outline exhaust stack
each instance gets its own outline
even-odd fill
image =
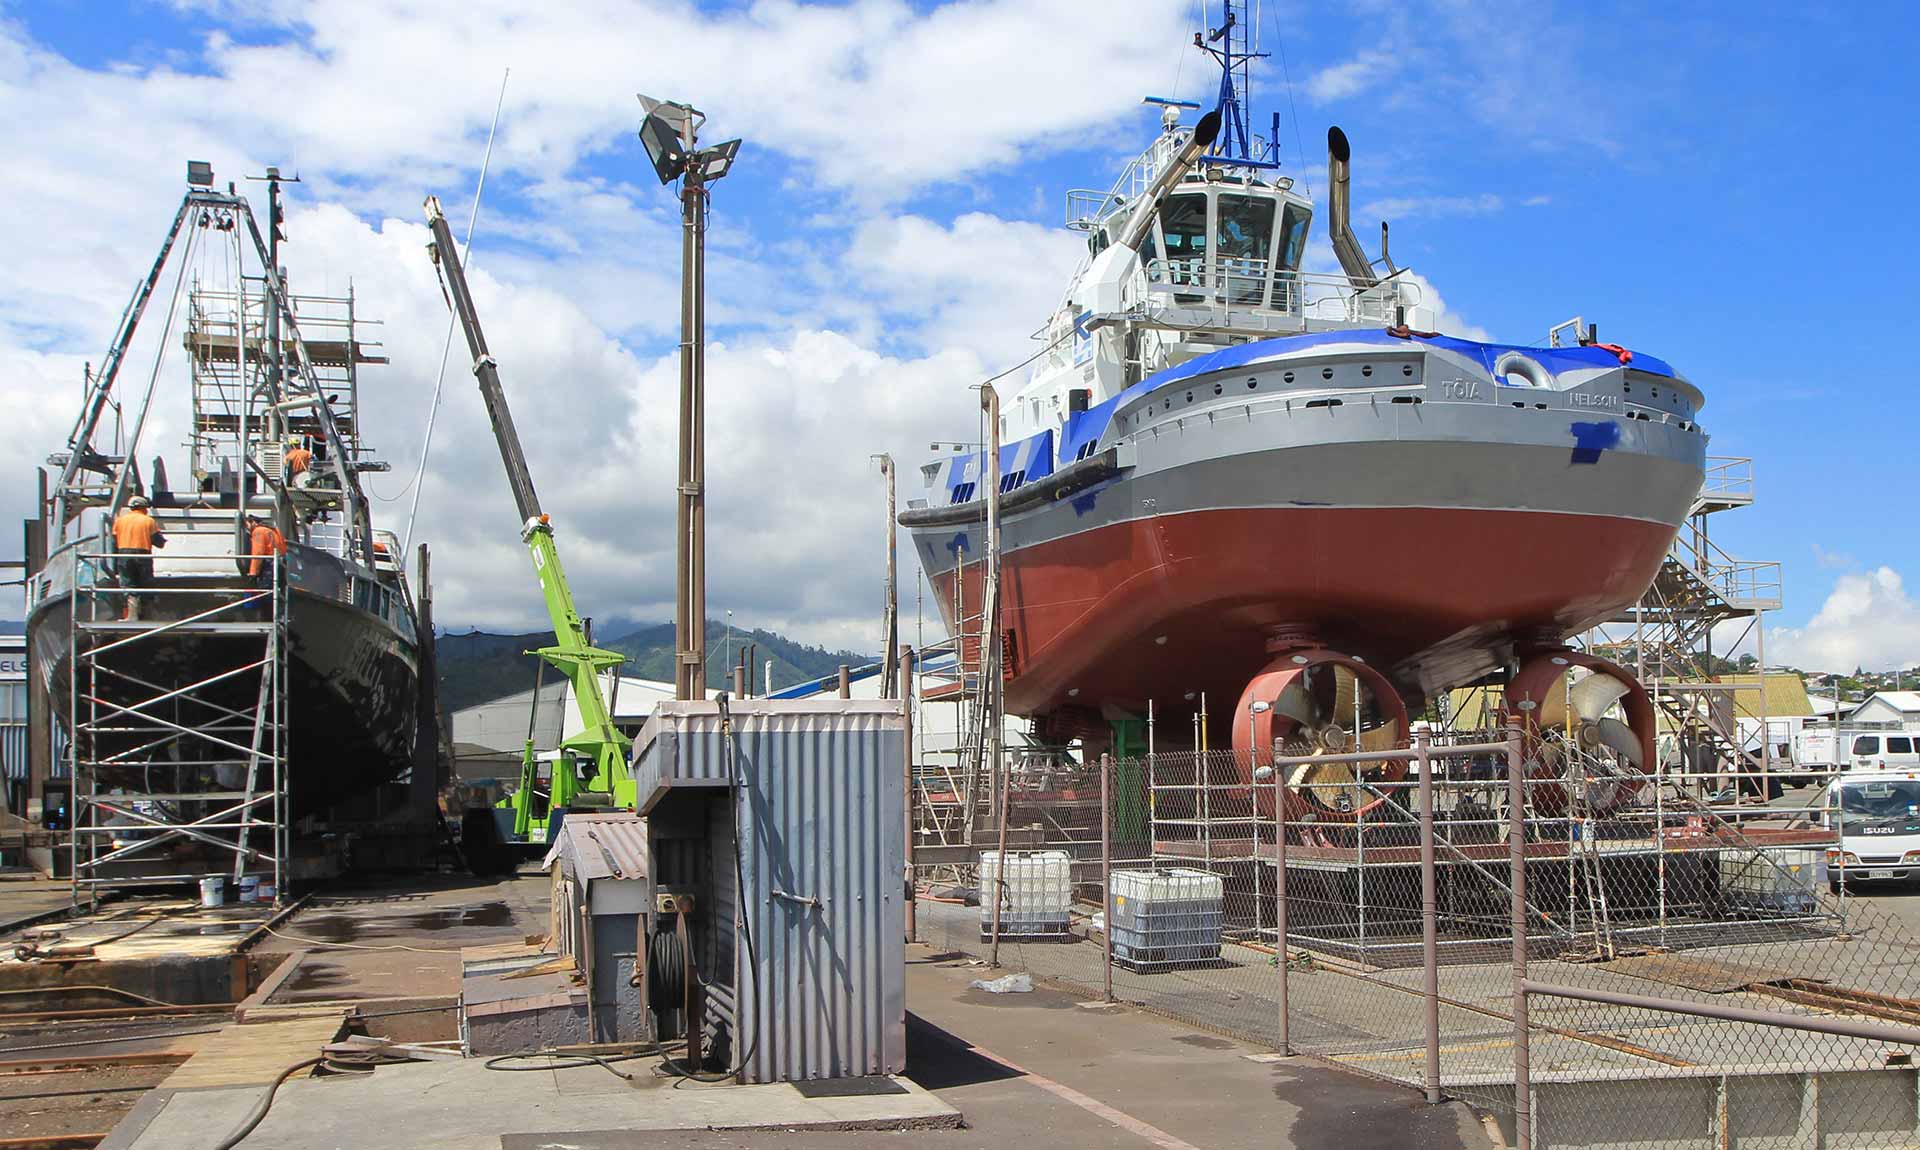
[[[1175,186],[1187,173],[1203,152],[1215,141],[1220,125],[1220,113],[1216,110],[1207,113],[1201,117],[1188,141],[1157,176],[1134,207],[1133,213],[1126,228],[1119,238],[1118,243],[1136,252],[1144,240],[1152,220],[1160,204]]]
[[[1350,145],[1341,128],[1334,126],[1328,129],[1329,233],[1335,253],[1344,271],[1356,289],[1364,290],[1380,282],[1350,223]]]

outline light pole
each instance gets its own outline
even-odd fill
[[[898,657],[897,537],[895,518],[896,514],[897,484],[894,462],[890,454],[883,453],[874,456],[887,483],[887,567],[883,614],[883,656],[882,699],[895,697],[896,666]]]
[[[696,148],[697,132],[706,117],[690,105],[660,101],[639,96],[645,116],[639,135],[662,185],[680,180],[683,230],[679,456],[676,508],[676,699],[689,700],[703,698],[705,685],[704,454],[704,250],[707,185],[725,176],[741,143],[737,138],[705,149]]]

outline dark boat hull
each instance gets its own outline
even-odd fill
[[[287,664],[287,779],[293,816],[321,813],[335,802],[400,776],[413,762],[418,666],[416,644],[381,617],[347,602],[296,589],[290,593]],[[101,678],[100,697],[122,706],[206,680],[262,658],[265,649],[261,632],[237,635],[187,634],[149,636],[138,641],[141,674],[151,688]],[[77,690],[68,677],[73,640],[71,595],[41,602],[29,620],[29,635],[62,726],[70,732],[74,702],[86,709],[85,683]],[[196,697],[236,711],[251,712],[258,700],[258,673],[238,675],[195,692]],[[100,785],[147,790],[150,768],[145,765],[98,771]],[[81,757],[104,759],[128,749],[128,738],[106,734],[79,748]],[[257,620],[263,615],[257,610],[235,618]]]

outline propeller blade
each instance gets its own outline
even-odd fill
[[[1574,684],[1571,691],[1573,712],[1581,720],[1598,721],[1608,709],[1632,690],[1631,684],[1610,675],[1596,673]]]
[[[1359,750],[1380,750],[1395,747],[1401,742],[1400,721],[1396,719],[1361,733],[1357,741]]]
[[[1551,684],[1535,713],[1534,721],[1539,730],[1565,729],[1568,710],[1566,678],[1562,675]]]
[[[1640,741],[1627,724],[1617,719],[1603,717],[1596,725],[1596,732],[1601,743],[1615,751],[1636,769],[1644,769],[1644,753]]]
[[[1334,668],[1335,687],[1334,698],[1334,710],[1330,720],[1335,724],[1350,730],[1356,726],[1355,711],[1359,688],[1357,677],[1353,671],[1344,666],[1336,664]]]
[[[1276,714],[1292,720],[1302,728],[1314,725],[1314,711],[1313,700],[1305,682],[1305,674],[1295,676],[1282,691],[1276,700],[1273,709]]]

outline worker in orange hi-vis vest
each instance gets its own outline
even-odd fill
[[[273,571],[273,565],[268,557],[282,555],[287,551],[284,536],[276,527],[254,515],[250,514],[245,517],[248,534],[249,565],[246,573],[262,586],[269,586]]]
[[[149,499],[140,495],[135,495],[128,500],[126,508],[113,520],[112,529],[116,553],[115,570],[120,586],[128,591],[123,600],[122,620],[138,620],[145,596],[138,594],[138,589],[150,586],[153,578],[153,548],[165,546],[165,536],[149,510]]]
[[[289,482],[298,489],[309,486],[312,476],[313,453],[298,440],[292,440],[287,443],[287,448],[284,460],[285,473]]]

